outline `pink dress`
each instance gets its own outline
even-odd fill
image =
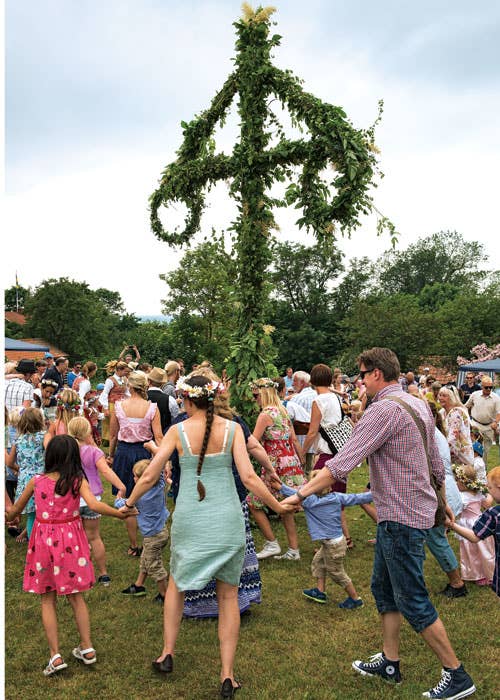
[[[492,580],[495,566],[495,546],[493,537],[487,538],[477,543],[472,543],[459,536],[460,544],[461,574],[462,580],[475,581],[482,579]],[[484,498],[481,494],[466,491],[461,493],[463,505],[463,509],[458,523],[467,528],[471,529],[481,514],[481,504]]]
[[[57,481],[44,474],[35,476],[35,487],[34,492],[36,511],[36,518],[28,546],[23,584],[23,589],[28,592],[40,594],[55,591],[59,596],[77,593],[90,589],[95,581],[94,572],[90,557],[89,546],[79,513],[79,493],[76,497],[69,491],[64,497],[54,493]]]

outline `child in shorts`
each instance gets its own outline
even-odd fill
[[[155,485],[139,499],[136,504],[139,513],[137,517],[138,526],[143,537],[143,542],[139,568],[139,574],[135,582],[121,592],[124,594],[139,597],[146,595],[145,581],[148,575],[156,581],[158,588],[158,593],[154,601],[163,604],[168,580],[168,574],[163,564],[162,553],[169,539],[169,534],[167,524],[169,513],[165,501],[165,479],[163,471]],[[144,459],[137,462],[133,468],[134,482],[139,480],[149,464],[150,460]],[[124,499],[116,499],[115,506],[119,508],[125,503]]]
[[[363,600],[359,597],[351,580],[344,569],[344,561],[347,550],[347,543],[342,531],[341,520],[341,506],[362,505],[373,502],[371,492],[356,494],[346,494],[338,492],[331,492],[327,487],[319,496],[313,495],[306,497],[302,503],[311,540],[321,540],[321,548],[315,553],[311,566],[312,575],[317,581],[316,587],[303,590],[303,596],[317,603],[327,603],[327,596],[325,592],[327,573],[333,581],[345,589],[348,596],[338,607],[349,610],[355,609],[363,606]],[[296,490],[280,483],[280,492],[285,496],[290,496],[296,494]],[[311,479],[318,473],[312,472]],[[278,488],[277,482],[272,486]]]

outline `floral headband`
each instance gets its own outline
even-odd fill
[[[75,403],[63,401],[59,396],[57,399],[57,405],[58,409],[62,411],[63,409],[71,411],[79,411],[81,407],[79,400]]]
[[[253,392],[253,390],[258,390],[266,388],[271,388],[278,389],[279,384],[275,382],[269,378],[262,378],[257,380],[250,383],[250,388]]]
[[[487,486],[475,478],[473,479],[467,476],[462,465],[457,464],[453,464],[452,467],[457,480],[461,482],[467,489],[467,490],[479,492],[484,494],[487,493]]]
[[[202,386],[192,386],[182,379],[179,379],[176,384],[176,389],[182,397],[193,399],[199,399],[206,398],[209,400],[213,400],[217,393],[223,389],[222,385],[217,382],[212,381]]]

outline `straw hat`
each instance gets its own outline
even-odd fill
[[[152,382],[159,384],[164,384],[168,382],[168,377],[165,371],[158,367],[154,367],[147,375],[148,379]]]

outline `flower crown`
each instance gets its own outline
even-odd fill
[[[59,396],[57,399],[57,406],[60,410],[79,411],[81,407],[80,401],[78,398],[78,401],[74,402],[63,401]]]
[[[222,386],[217,382],[212,381],[202,386],[192,386],[183,379],[179,379],[176,384],[176,389],[182,397],[193,399],[199,399],[206,398],[209,400],[213,400],[218,391],[222,390]]]
[[[271,388],[278,389],[279,384],[275,382],[269,378],[262,378],[257,380],[250,383],[250,390],[257,390],[267,388]]]
[[[476,478],[472,479],[466,475],[463,465],[453,464],[452,467],[457,480],[459,480],[468,490],[472,491],[476,491],[484,494],[487,493],[487,486]]]

